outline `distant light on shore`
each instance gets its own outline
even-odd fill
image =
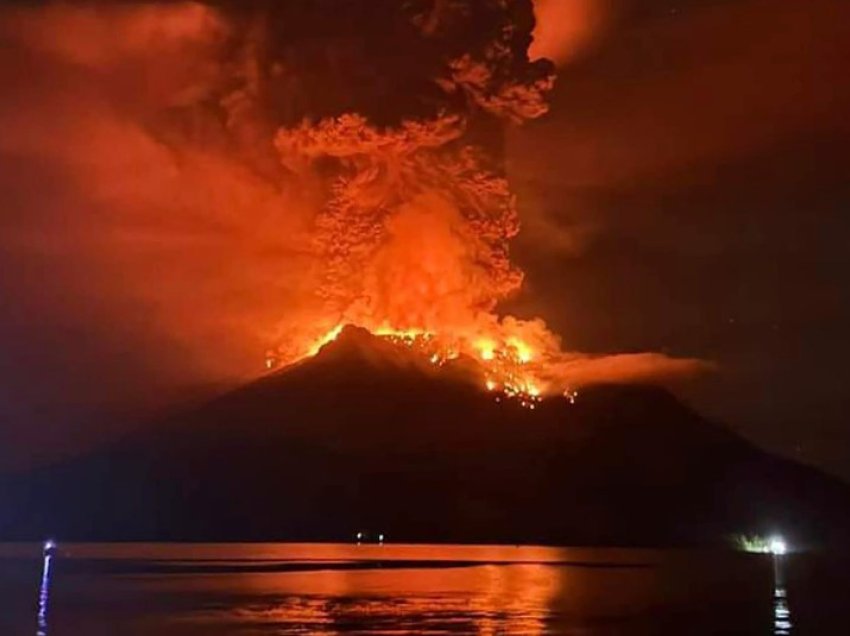
[[[787,554],[788,550],[788,544],[782,536],[778,535],[767,537],[755,535],[751,536],[745,535],[735,535],[734,542],[737,548],[746,552],[766,554],[771,554],[775,556],[781,556]]]
[[[769,550],[771,554],[778,555],[782,555],[786,554],[787,550],[787,546],[784,540],[781,537],[775,536],[770,539],[769,546]]]

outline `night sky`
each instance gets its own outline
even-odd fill
[[[850,433],[845,365],[850,349],[844,330],[850,316],[848,235],[850,99],[847,65],[850,58],[850,5],[842,0],[547,0],[539,9],[547,30],[538,52],[555,57],[560,69],[549,115],[508,132],[505,146],[509,175],[520,198],[523,231],[513,245],[515,260],[527,273],[525,289],[507,308],[544,317],[570,348],[589,352],[650,351],[715,361],[718,371],[684,386],[680,392],[701,411],[768,448],[850,478]],[[79,198],[53,164],[23,143],[0,143],[0,403],[0,459],[7,465],[50,456],[118,432],[159,409],[246,378],[242,368],[231,375],[221,370],[236,353],[202,364],[197,352],[226,348],[227,321],[213,325],[189,345],[181,333],[164,331],[149,298],[117,293],[122,281],[102,282],[103,259],[93,264],[73,257]],[[10,89],[0,105],[0,136],[10,138],[21,129],[20,112],[55,121],[49,104],[86,102],[68,75],[43,76],[43,68],[17,53],[15,37],[5,28],[0,53],[0,81]],[[197,299],[178,291],[181,315],[210,306],[203,287]],[[197,264],[206,279],[217,276],[214,258]],[[44,133],[53,141],[70,127],[56,124]],[[155,274],[168,279],[168,261]]]
[[[543,308],[569,344],[585,350],[646,349],[706,357],[719,363],[717,374],[692,386],[687,394],[699,409],[768,447],[850,478],[850,434],[846,367],[850,343],[844,332],[850,316],[850,257],[847,247],[850,170],[848,149],[850,86],[848,79],[850,4],[830,0],[704,1],[612,3],[594,37],[561,66],[550,116],[516,133],[511,140],[513,174],[538,216],[526,225],[519,258],[529,271],[529,304]],[[546,236],[551,238],[549,252],[539,251]]]

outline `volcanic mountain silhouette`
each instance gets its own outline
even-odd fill
[[[575,405],[562,398],[546,399],[531,411],[513,400],[500,400],[470,381],[464,360],[437,370],[404,348],[359,329],[348,328],[314,357],[270,375],[95,452],[33,472],[0,479],[0,538],[29,539],[47,536],[92,540],[349,540],[359,531],[384,534],[391,541],[654,545],[719,543],[731,532],[782,532],[799,544],[840,543],[850,536],[850,487],[805,466],[767,454],[720,426],[707,422],[663,389],[639,386],[598,386],[584,390]]]

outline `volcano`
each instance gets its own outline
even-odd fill
[[[70,540],[351,540],[358,531],[394,541],[649,545],[712,544],[722,542],[729,533],[781,532],[800,545],[838,543],[850,536],[850,487],[815,470],[766,453],[731,432],[700,417],[665,390],[653,387],[604,385],[586,388],[574,403],[560,396],[542,399],[533,410],[468,380],[470,361],[459,359],[437,370],[406,348],[350,326],[315,356],[148,427],[109,446],[52,466],[0,479],[0,538],[29,539],[57,536]]]

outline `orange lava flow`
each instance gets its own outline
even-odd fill
[[[475,360],[481,371],[481,385],[483,389],[494,394],[496,401],[510,399],[531,410],[535,409],[547,394],[560,393],[572,403],[578,393],[573,390],[565,390],[544,379],[544,352],[538,351],[531,343],[516,335],[491,334],[460,337],[450,337],[422,329],[397,329],[383,325],[368,330],[375,336],[419,355],[430,364],[439,367],[462,356]],[[339,323],[305,346],[303,354],[295,362],[314,356],[326,345],[334,341],[346,325]],[[266,359],[267,369],[278,368],[282,363],[272,351]]]

